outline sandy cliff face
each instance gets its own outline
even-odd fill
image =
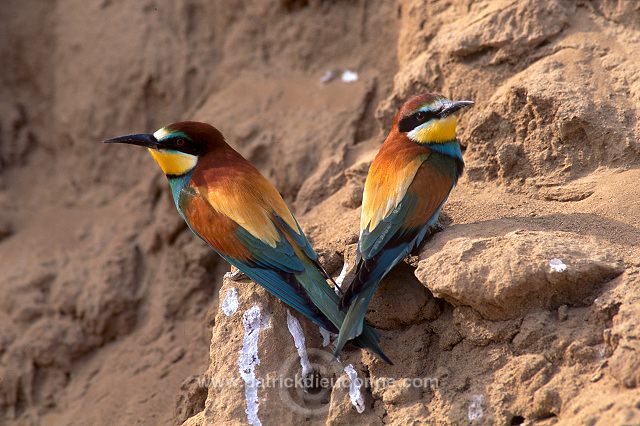
[[[0,112],[0,423],[31,424],[199,424],[291,421],[318,424],[520,423],[631,424],[640,422],[640,349],[638,335],[640,312],[640,191],[638,184],[640,77],[640,7],[634,2],[592,1],[533,1],[265,2],[179,1],[169,6],[154,2],[58,0],[54,2],[10,1],[2,10]],[[221,129],[231,143],[270,177],[293,207],[328,270],[337,277],[345,264],[353,266],[362,189],[369,162],[381,143],[395,110],[409,95],[426,90],[477,101],[458,124],[468,169],[443,210],[443,229],[385,280],[371,306],[369,321],[381,330],[383,346],[396,364],[391,367],[352,347],[335,363],[329,362],[319,330],[299,317],[300,332],[285,307],[249,282],[222,280],[227,267],[186,229],[175,213],[165,182],[144,151],[101,145],[100,140],[123,133],[149,131],[182,118],[208,121]],[[251,380],[295,376],[303,367],[304,347],[310,364],[321,364],[332,385],[309,392],[278,386],[249,387]],[[358,70],[359,81],[319,83],[326,70]],[[229,293],[237,293],[237,310],[225,302]],[[368,381],[357,390],[355,377]]]

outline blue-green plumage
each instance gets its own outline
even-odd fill
[[[107,143],[124,143],[146,147],[168,178],[176,208],[192,232],[212,247],[218,254],[272,294],[317,324],[330,331],[338,331],[346,314],[338,308],[339,300],[333,289],[327,282],[328,276],[318,262],[318,257],[279,193],[253,166],[228,145],[218,130],[204,123],[182,122],[173,124],[152,134],[137,134],[111,139]],[[388,361],[379,346],[379,338],[372,328],[365,326],[356,343],[371,350]]]
[[[456,118],[453,114],[461,108],[473,104],[468,101],[452,102],[438,95],[426,94],[412,98],[404,104],[394,119],[394,125],[377,156],[372,163],[365,186],[356,273],[353,280],[344,292],[340,306],[348,312],[341,327],[335,350],[336,354],[340,352],[347,341],[360,335],[369,303],[384,276],[416,247],[420,245],[431,227],[436,224],[441,208],[463,171],[464,165],[459,142],[455,137]]]
[[[183,210],[180,206],[180,195],[182,191],[187,185],[191,178],[193,171],[192,171],[180,176],[167,177],[168,179],[173,199],[178,212],[182,218],[186,221]]]
[[[337,333],[346,314],[338,308],[339,298],[334,291],[326,282],[326,278],[330,278],[319,263],[317,254],[295,220],[296,230],[274,211],[271,211],[272,219],[278,230],[279,240],[274,247],[257,238],[237,223],[234,232],[236,238],[251,256],[247,260],[231,256],[213,247],[226,261],[240,270],[253,281],[260,284],[270,293],[326,330]],[[174,200],[178,211],[194,234],[208,242],[191,222],[189,207],[195,198],[202,199],[202,195],[190,183],[194,172],[193,170],[183,176],[168,176]],[[392,363],[379,346],[379,336],[371,327],[365,327],[363,333],[354,341],[358,346],[370,349],[387,362]]]

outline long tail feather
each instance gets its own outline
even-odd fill
[[[370,301],[377,287],[377,283],[376,285],[371,285],[362,292],[356,295],[351,304],[341,325],[334,353],[337,356],[342,350],[347,342],[360,336],[363,332],[365,314],[366,314]]]
[[[379,337],[373,328],[366,326],[363,329],[363,333],[354,340],[354,343],[358,346],[369,350],[378,356],[382,359],[388,364],[393,365],[393,363],[389,357],[384,353],[379,344]]]
[[[298,281],[302,284],[310,298],[322,313],[339,329],[343,324],[346,317],[344,312],[339,309],[338,305],[339,301],[339,297],[326,282],[318,269],[314,266],[307,267],[304,273],[297,275]],[[383,352],[379,344],[379,337],[373,328],[365,324],[363,320],[360,323],[359,332],[353,336],[354,343],[369,350],[387,362],[391,364],[390,360]]]

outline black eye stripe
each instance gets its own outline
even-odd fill
[[[185,153],[193,155],[200,155],[204,153],[201,144],[194,141],[187,137],[181,136],[174,136],[161,140],[159,144],[161,148],[175,150]]]
[[[404,132],[408,132],[412,130],[418,126],[432,119],[440,117],[440,110],[434,111],[429,110],[425,111],[419,111],[408,116],[399,121],[398,126],[399,131]]]

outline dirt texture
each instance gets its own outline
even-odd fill
[[[185,424],[471,424],[640,424],[640,60],[640,2],[605,0],[551,0],[247,1],[7,0],[0,10],[2,72],[0,76],[0,424],[30,425]],[[477,102],[458,121],[467,169],[444,207],[439,231],[385,279],[372,303],[367,319],[380,330],[382,346],[395,363],[391,366],[351,345],[334,361],[319,329],[249,282],[222,277],[230,269],[179,220],[164,177],[143,149],[102,145],[100,140],[128,133],[151,132],[168,123],[192,118],[213,124],[276,185],[295,212],[327,270],[335,277],[353,268],[364,179],[400,103],[423,90]],[[330,385],[306,388],[278,386],[277,378],[301,376],[305,355]],[[357,71],[358,81],[342,82],[342,71]],[[328,70],[336,77],[321,82]]]

